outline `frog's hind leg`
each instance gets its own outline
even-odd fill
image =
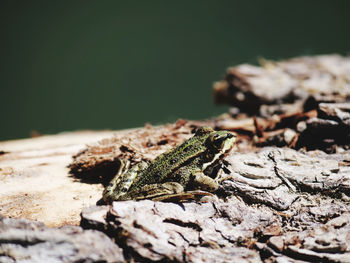
[[[129,192],[127,198],[130,199],[138,200],[147,199],[153,199],[162,196],[171,195],[180,193],[184,193],[184,189],[182,185],[176,182],[165,182],[167,183],[145,185],[139,189],[135,190]]]
[[[116,174],[105,188],[103,192],[103,198],[106,202],[109,201],[110,197],[113,193],[117,185],[119,184],[121,177],[122,174],[125,173],[130,166],[130,162],[127,160],[123,161],[120,161],[120,165],[118,170]]]
[[[211,177],[207,176],[202,172],[198,172],[193,174],[193,188],[198,190],[185,191],[179,192],[172,194],[168,194],[157,197],[152,198],[153,201],[161,201],[176,202],[193,199],[197,200],[203,197],[204,196],[213,196],[213,194],[209,192],[215,192],[219,187],[218,183],[213,179]],[[187,177],[182,177],[185,178]]]
[[[126,194],[132,183],[134,179],[137,175],[139,171],[146,168],[148,164],[145,162],[141,162],[135,165],[129,169],[130,165],[130,163],[127,159],[127,161],[122,161],[119,169],[116,175],[110,182],[108,186],[104,189],[103,194],[103,198],[106,203],[110,203],[113,201],[119,200],[122,196]]]
[[[174,194],[165,195],[153,198],[152,197],[152,201],[175,202],[178,202],[190,200],[197,200],[203,197],[204,196],[214,196],[211,193],[199,190],[195,190],[193,191],[188,191],[180,193]]]
[[[150,199],[153,201],[177,202],[193,199],[197,199],[204,196],[212,196],[211,193],[199,190],[189,191],[185,192],[184,188],[180,183],[174,182],[166,182],[159,184],[154,184],[146,185],[137,190],[128,193],[128,198],[137,200]]]
[[[131,199],[136,200],[140,200],[149,199],[154,201],[177,202],[184,201],[182,200],[198,199],[198,197],[207,196],[212,196],[211,193],[199,190],[189,191],[185,192],[184,188],[180,183],[174,182],[167,182],[159,184],[152,184],[146,185],[136,190],[130,191],[125,196],[121,196],[118,200],[129,200]]]

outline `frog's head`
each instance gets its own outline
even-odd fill
[[[213,150],[222,154],[226,153],[232,149],[235,143],[236,139],[236,138],[235,134],[231,132],[223,130],[224,131],[212,131],[207,140],[207,142]]]

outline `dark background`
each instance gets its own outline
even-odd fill
[[[0,53],[0,69],[0,140],[27,137],[34,130],[43,133],[54,133],[62,131],[81,129],[116,129],[141,126],[146,122],[157,124],[173,121],[178,118],[203,119],[226,111],[227,107],[214,105],[212,101],[212,83],[222,78],[226,67],[240,63],[255,63],[259,56],[271,59],[281,59],[295,56],[331,53],[347,54],[350,50],[350,1],[322,1],[318,0],[300,1],[209,1],[204,0],[180,1],[0,1]]]

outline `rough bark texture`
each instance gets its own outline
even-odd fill
[[[343,158],[350,158],[350,153],[337,154],[329,156],[321,152],[301,153],[291,149],[264,148],[255,153],[234,153],[225,158],[229,164],[221,178],[221,188],[215,197],[207,197],[201,202],[186,202],[181,204],[140,201],[114,202],[112,207],[97,207],[84,210],[82,225],[86,228],[98,229],[103,231],[115,240],[118,245],[124,249],[126,258],[137,260],[195,262],[208,260],[216,262],[232,261],[253,262],[289,260],[284,262],[292,262],[298,260],[321,262],[348,262],[350,258],[349,189],[350,167],[342,165]]]
[[[350,57],[344,57],[337,55],[324,55],[326,56],[302,57],[278,62],[263,60],[260,61],[261,66],[256,66],[245,64],[229,68],[226,73],[225,79],[219,82],[214,85],[214,98],[219,103],[228,103],[239,108],[245,112],[256,113],[260,111],[263,115],[274,113],[286,113],[292,111],[299,107],[301,103],[311,97],[319,101],[330,102],[342,102],[350,97]]]
[[[157,127],[147,125],[143,128],[114,133],[91,134],[84,139],[79,132],[27,140],[0,143],[1,208],[0,213],[7,217],[21,217],[42,221],[51,226],[59,226],[79,223],[77,218],[82,210],[80,226],[66,226],[59,228],[49,228],[40,223],[26,220],[4,218],[0,219],[0,262],[32,262],[39,261],[62,262],[119,262],[124,260],[140,262],[350,262],[350,65],[349,58],[335,55],[293,59],[280,62],[264,62],[262,67],[244,65],[229,69],[224,80],[215,86],[214,92],[217,101],[234,103],[236,107],[227,114],[202,122],[180,120],[176,123]],[[119,167],[120,161],[126,159],[134,163],[144,160],[151,160],[190,137],[196,128],[204,125],[235,131],[238,136],[237,146],[225,159],[218,181],[221,188],[212,196],[206,196],[199,200],[186,200],[181,203],[154,202],[150,200],[115,202],[110,206],[94,205],[101,197],[102,185],[107,183]],[[99,141],[97,136],[106,138]]]
[[[124,258],[121,249],[116,245],[105,235],[99,231],[93,230],[84,230],[80,227],[76,226],[65,226],[59,229],[49,228],[42,223],[21,219],[0,218],[0,262],[93,262],[123,262]]]

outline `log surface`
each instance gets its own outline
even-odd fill
[[[0,229],[0,262],[263,262],[350,262],[350,75],[349,58],[336,55],[294,59],[276,63],[265,61],[262,67],[244,65],[229,69],[224,80],[215,86],[215,97],[222,102],[236,103],[229,113],[206,121],[190,121],[180,120],[175,123],[156,127],[149,125],[139,129],[113,132],[75,132],[0,143]],[[103,188],[115,173],[122,160],[128,160],[133,164],[142,160],[149,161],[192,136],[195,129],[203,125],[234,131],[238,136],[237,146],[226,156],[217,179],[221,187],[211,196],[206,196],[198,200],[184,200],[180,202],[155,202],[148,200],[115,202],[109,206],[100,203]],[[254,106],[247,111],[245,105]]]
[[[90,143],[112,135],[112,131],[105,131],[103,132],[79,132],[65,133],[28,139],[0,142],[0,151],[2,151],[0,158],[0,214],[6,217],[15,218],[23,218],[40,221],[49,226],[60,226],[68,224],[79,225],[80,219],[79,215],[83,207],[95,204],[100,197],[101,192],[104,187],[100,184],[91,184],[80,181],[70,175],[68,166],[72,161],[72,155],[73,155]]]

